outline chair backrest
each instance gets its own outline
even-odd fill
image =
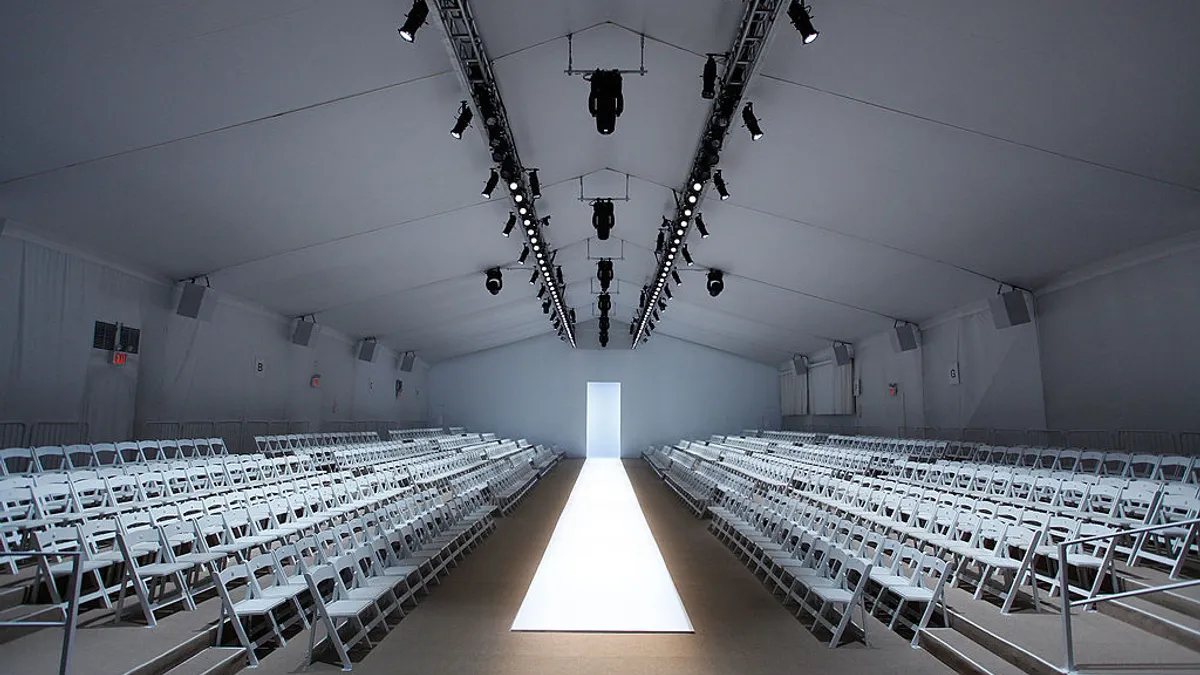
[[[114,444],[108,443],[98,443],[91,446],[95,461],[98,466],[112,466],[121,464],[121,458]]]
[[[77,469],[93,467],[98,465],[91,446],[87,444],[75,444],[64,447],[64,450],[69,464],[73,469]]]
[[[1155,477],[1161,458],[1159,455],[1140,453],[1131,456],[1125,476],[1132,478],[1138,478],[1151,479]]]
[[[1194,460],[1194,458],[1190,457],[1177,455],[1163,457],[1156,468],[1153,478],[1164,481],[1185,482],[1188,480]]]
[[[155,440],[145,440],[137,442],[137,444],[145,461],[158,461],[163,459],[163,457],[159,441]]]
[[[70,470],[70,466],[63,446],[40,446],[33,449],[33,453],[40,471],[49,471]]]
[[[0,450],[0,465],[5,475],[35,473],[38,469],[32,448],[21,447],[13,447]]]
[[[136,463],[145,463],[145,458],[137,442],[129,441],[117,443],[115,446],[121,464]]]

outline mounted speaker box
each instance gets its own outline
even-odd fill
[[[807,357],[803,355],[795,355],[792,360],[793,368],[793,372],[798,375],[807,372],[809,363]]]
[[[368,338],[361,341],[358,346],[357,353],[358,360],[369,362],[373,362],[377,351],[377,341],[373,338]]]
[[[211,289],[204,285],[189,282],[182,284],[176,311],[177,315],[195,319],[206,319],[210,317],[215,300],[215,296]]]
[[[996,328],[1001,329],[1028,323],[1032,320],[1033,315],[1025,292],[1018,289],[1004,293],[998,294],[989,300],[992,317]]]
[[[402,356],[400,362],[400,370],[403,372],[412,372],[415,361],[415,352],[405,352]]]
[[[853,349],[851,345],[836,342],[833,346],[833,352],[834,360],[837,366],[845,366],[852,363],[853,355]]]
[[[906,352],[915,350],[920,347],[920,332],[917,326],[913,324],[904,323],[894,327],[890,334],[892,345],[896,352]]]
[[[317,325],[315,322],[299,319],[294,326],[291,338],[292,343],[299,346],[306,347],[310,346],[317,331]]]

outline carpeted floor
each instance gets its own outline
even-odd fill
[[[356,662],[354,672],[366,675],[428,675],[432,673],[527,675],[562,673],[586,675],[628,674],[687,675],[723,674],[834,673],[881,675],[896,673],[949,673],[948,669],[924,651],[911,649],[904,640],[873,623],[870,647],[857,643],[832,650],[819,643],[706,529],[705,523],[694,518],[641,460],[625,461],[633,486],[696,631],[691,635],[521,633],[509,629],[583,461],[567,461],[532,491],[511,517],[502,519],[496,532],[384,639]],[[264,660],[260,673],[335,672],[340,669],[331,663],[302,668],[306,640],[297,639]]]

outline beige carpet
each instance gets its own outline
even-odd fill
[[[946,673],[951,672],[924,651],[911,649],[906,642],[873,622],[870,647],[855,643],[832,651],[817,641],[706,529],[706,522],[695,519],[641,460],[626,460],[630,478],[696,631],[690,635],[519,633],[509,629],[583,461],[572,459],[540,483],[510,517],[502,518],[497,531],[381,642],[355,662],[354,672],[366,675],[428,675],[432,673],[528,675],[555,673],[587,674],[742,675],[789,673],[858,673],[874,675],[897,673]],[[308,669],[302,668],[306,640],[303,635],[264,660],[261,673],[338,672],[337,665],[320,663]]]

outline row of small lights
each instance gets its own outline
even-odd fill
[[[691,190],[686,198],[687,204],[680,208],[680,215],[671,232],[671,237],[665,251],[665,260],[642,314],[634,341],[635,346],[642,340],[650,320],[652,309],[658,301],[666,286],[673,269],[676,257],[690,226],[694,208],[697,204],[704,186],[703,182],[696,180],[690,186]]]
[[[576,346],[573,326],[570,322],[563,298],[553,273],[545,243],[545,239],[539,228],[539,222],[535,213],[532,199],[527,201],[524,187],[518,178],[526,172],[517,168],[517,176],[508,181],[508,187],[529,244],[537,260],[538,272],[562,323],[567,337],[572,347]],[[490,192],[486,188],[482,194],[486,198],[490,198]],[[540,197],[540,194],[533,194],[534,198]],[[492,169],[494,175],[497,171]]]

